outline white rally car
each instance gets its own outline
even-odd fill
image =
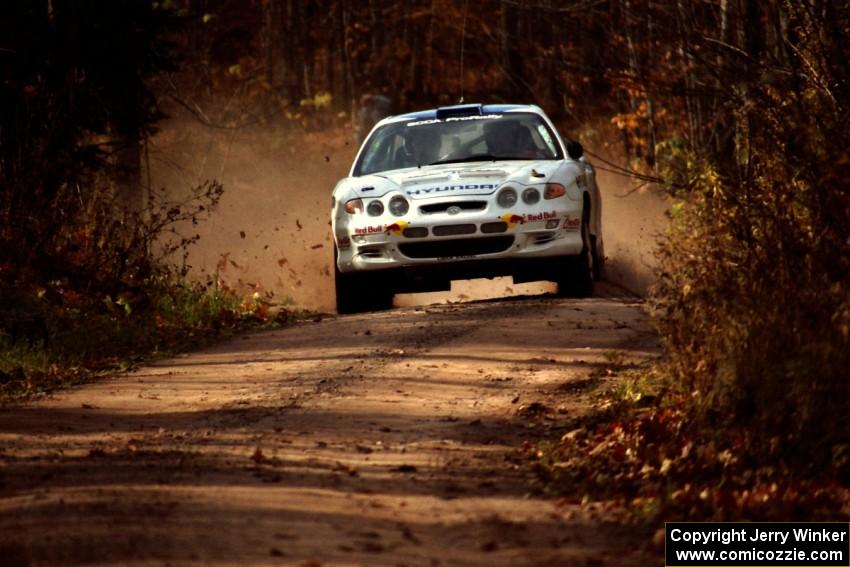
[[[582,156],[581,146],[576,142],[564,143],[550,120],[539,107],[528,105],[460,105],[389,117],[378,123],[361,146],[348,177],[340,180],[333,191],[332,226],[335,245],[336,299],[340,314],[390,308],[394,293],[449,290],[451,280],[511,275],[515,283],[543,280],[556,281],[561,295],[584,296],[592,293],[593,280],[600,277],[603,254],[600,199],[593,168]]]

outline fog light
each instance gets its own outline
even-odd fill
[[[548,229],[552,229],[557,228],[560,223],[560,219],[551,219],[546,222],[546,228]]]

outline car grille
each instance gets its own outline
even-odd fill
[[[481,228],[481,233],[502,233],[507,231],[508,225],[504,222],[499,221],[499,222],[482,223]]]
[[[409,227],[404,229],[403,233],[405,237],[410,238],[420,238],[428,236],[428,229],[425,227]]]
[[[432,241],[400,244],[399,249],[402,254],[410,258],[435,258],[459,256],[469,256],[502,252],[511,247],[514,241],[514,236],[500,236],[494,237],[454,240]]]
[[[455,202],[437,203],[424,205],[420,206],[420,212],[424,214],[445,213],[449,207],[457,207],[462,211],[478,211],[486,209],[487,201],[453,201]]]
[[[436,236],[444,236],[461,235],[474,234],[476,231],[476,225],[472,224],[459,224],[457,225],[442,225],[433,227],[432,232]]]

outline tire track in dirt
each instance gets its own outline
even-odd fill
[[[255,565],[316,563],[312,565],[483,565],[640,564],[645,558],[632,552],[642,543],[602,511],[555,506],[519,458],[521,445],[566,425],[592,403],[584,382],[618,380],[604,373],[614,355],[621,366],[646,361],[658,347],[639,302],[603,285],[602,296],[579,301],[544,297],[404,309],[303,323],[291,328],[244,337],[193,354],[159,362],[135,372],[58,394],[53,398],[0,413],[0,554],[21,564]]]

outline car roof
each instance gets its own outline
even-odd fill
[[[531,112],[542,115],[543,111],[537,105],[517,104],[490,104],[486,105],[476,104],[468,104],[455,106],[443,107],[407,113],[394,116],[390,116],[380,121],[378,125],[411,120],[422,120],[437,119],[438,113],[449,112],[467,108],[471,109],[476,107],[480,107],[480,114],[498,114],[514,112]]]

